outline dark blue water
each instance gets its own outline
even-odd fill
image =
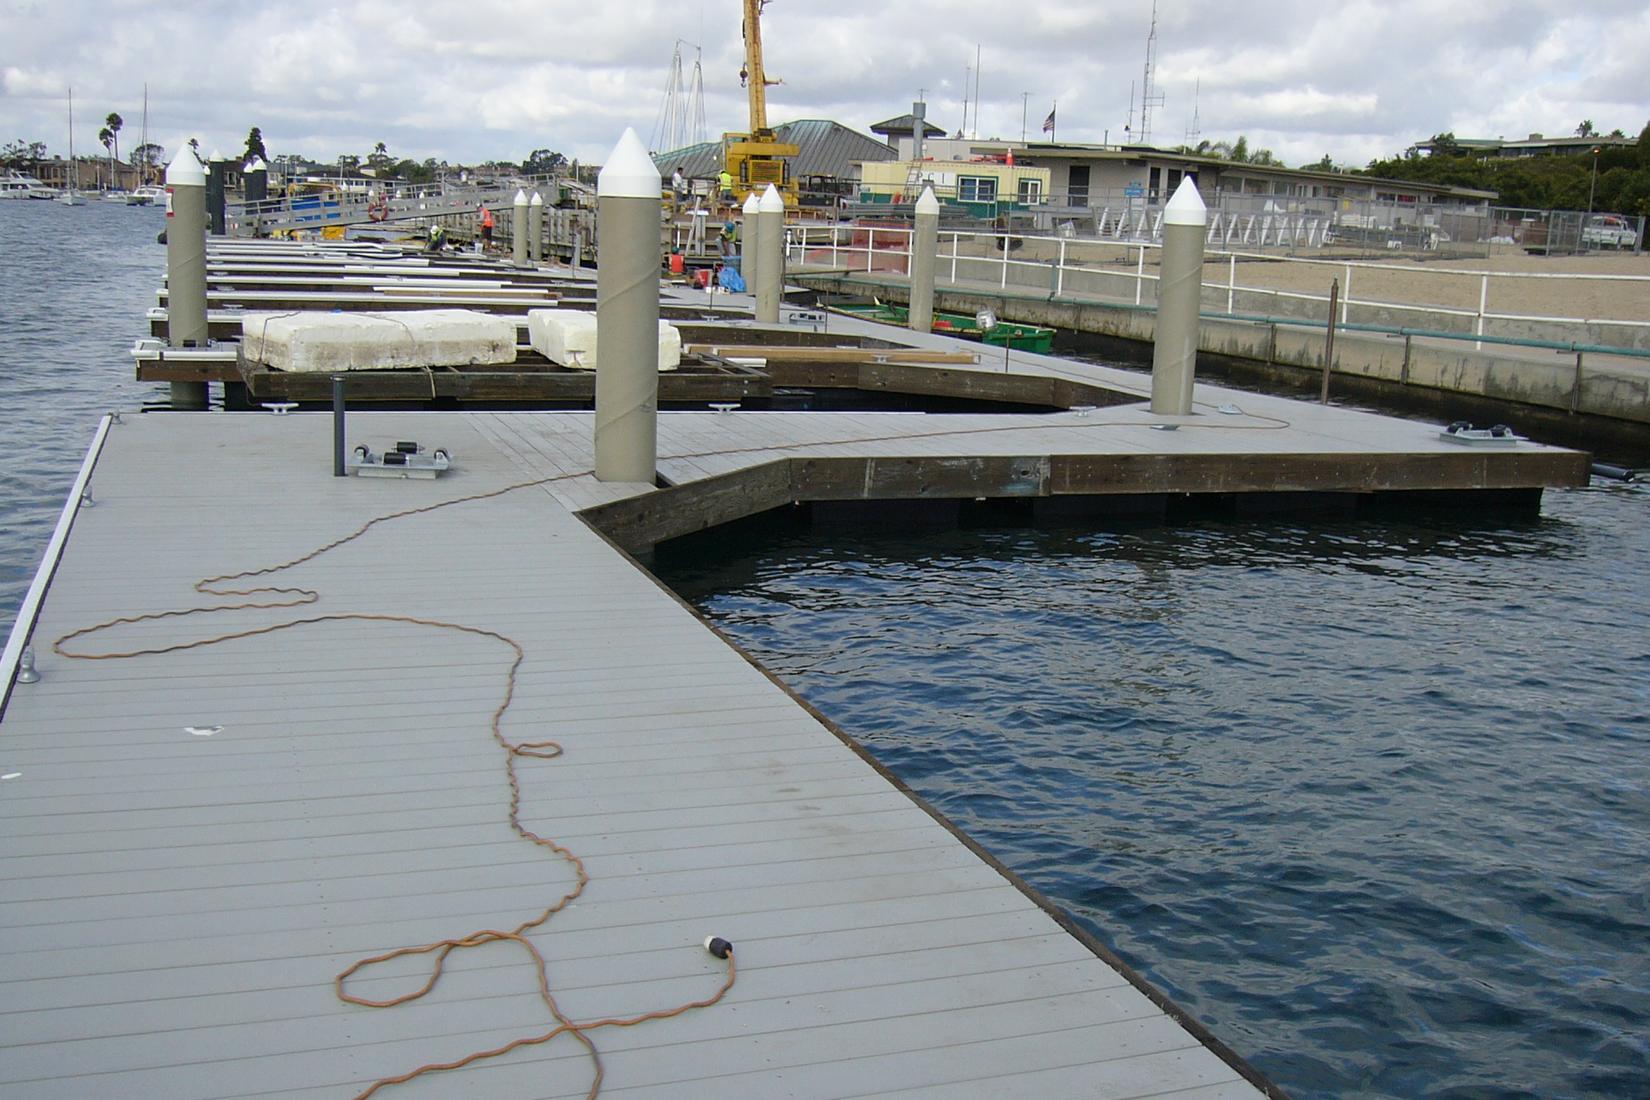
[[[166,387],[137,384],[128,350],[135,339],[148,334],[144,311],[156,305],[155,292],[164,278],[165,249],[154,241],[165,220],[162,208],[94,202],[70,208],[50,201],[0,201],[0,423],[6,454],[0,497],[0,631],[8,631],[101,416],[113,408],[133,409],[166,393]]]
[[[1005,861],[1068,909],[1230,1043],[1299,1096],[1650,1097],[1650,752],[1650,492],[1621,486],[1548,494],[1541,521],[1507,527],[1381,523],[1287,523],[968,532],[890,537],[845,532],[710,542],[669,569],[666,578]],[[0,409],[11,461],[0,483],[0,624],[8,627],[101,413],[164,398],[164,387],[137,385],[127,353],[165,268],[158,209],[0,201]]]
[[[664,579],[985,846],[1069,911],[1272,1078],[1300,1097],[1650,1097],[1650,492],[1616,485],[1548,494],[1540,522],[1479,526],[1442,522],[1207,522],[1175,527],[967,531],[895,536],[837,531],[706,540],[661,562]]]

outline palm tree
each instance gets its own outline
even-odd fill
[[[113,169],[115,137],[113,130],[106,126],[98,132],[98,138],[105,148],[109,155],[109,181],[107,186],[113,186],[114,173]]]
[[[113,156],[118,160],[119,152],[118,135],[123,126],[123,119],[118,113],[110,112],[106,118],[105,124],[111,136]]]

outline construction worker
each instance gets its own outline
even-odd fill
[[[724,259],[738,256],[738,223],[730,219],[723,226],[718,237],[720,253]]]
[[[719,172],[718,178],[721,200],[724,205],[731,207],[733,203],[733,176],[725,168]]]
[[[446,239],[446,232],[443,226],[434,223],[429,226],[428,239],[425,251],[431,253],[439,253],[445,249]]]
[[[493,233],[495,225],[495,218],[487,204],[483,203],[480,206],[480,230],[483,250],[490,249],[493,239]]]

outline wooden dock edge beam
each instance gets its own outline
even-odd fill
[[[792,503],[839,501],[1026,499],[1247,494],[1330,494],[1528,492],[1537,500],[1543,488],[1585,486],[1591,473],[1589,456],[1575,452],[1484,453],[1464,450],[1460,453],[1367,455],[1309,454],[1251,455],[1238,460],[1222,454],[926,457],[918,458],[802,457],[784,459],[586,509],[579,515],[604,535],[631,553],[647,553],[658,543],[702,531]]]

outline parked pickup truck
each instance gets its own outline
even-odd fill
[[[1637,240],[1636,229],[1624,218],[1613,215],[1593,215],[1588,218],[1581,231],[1581,243],[1584,248],[1610,248],[1614,249],[1633,248]]]

